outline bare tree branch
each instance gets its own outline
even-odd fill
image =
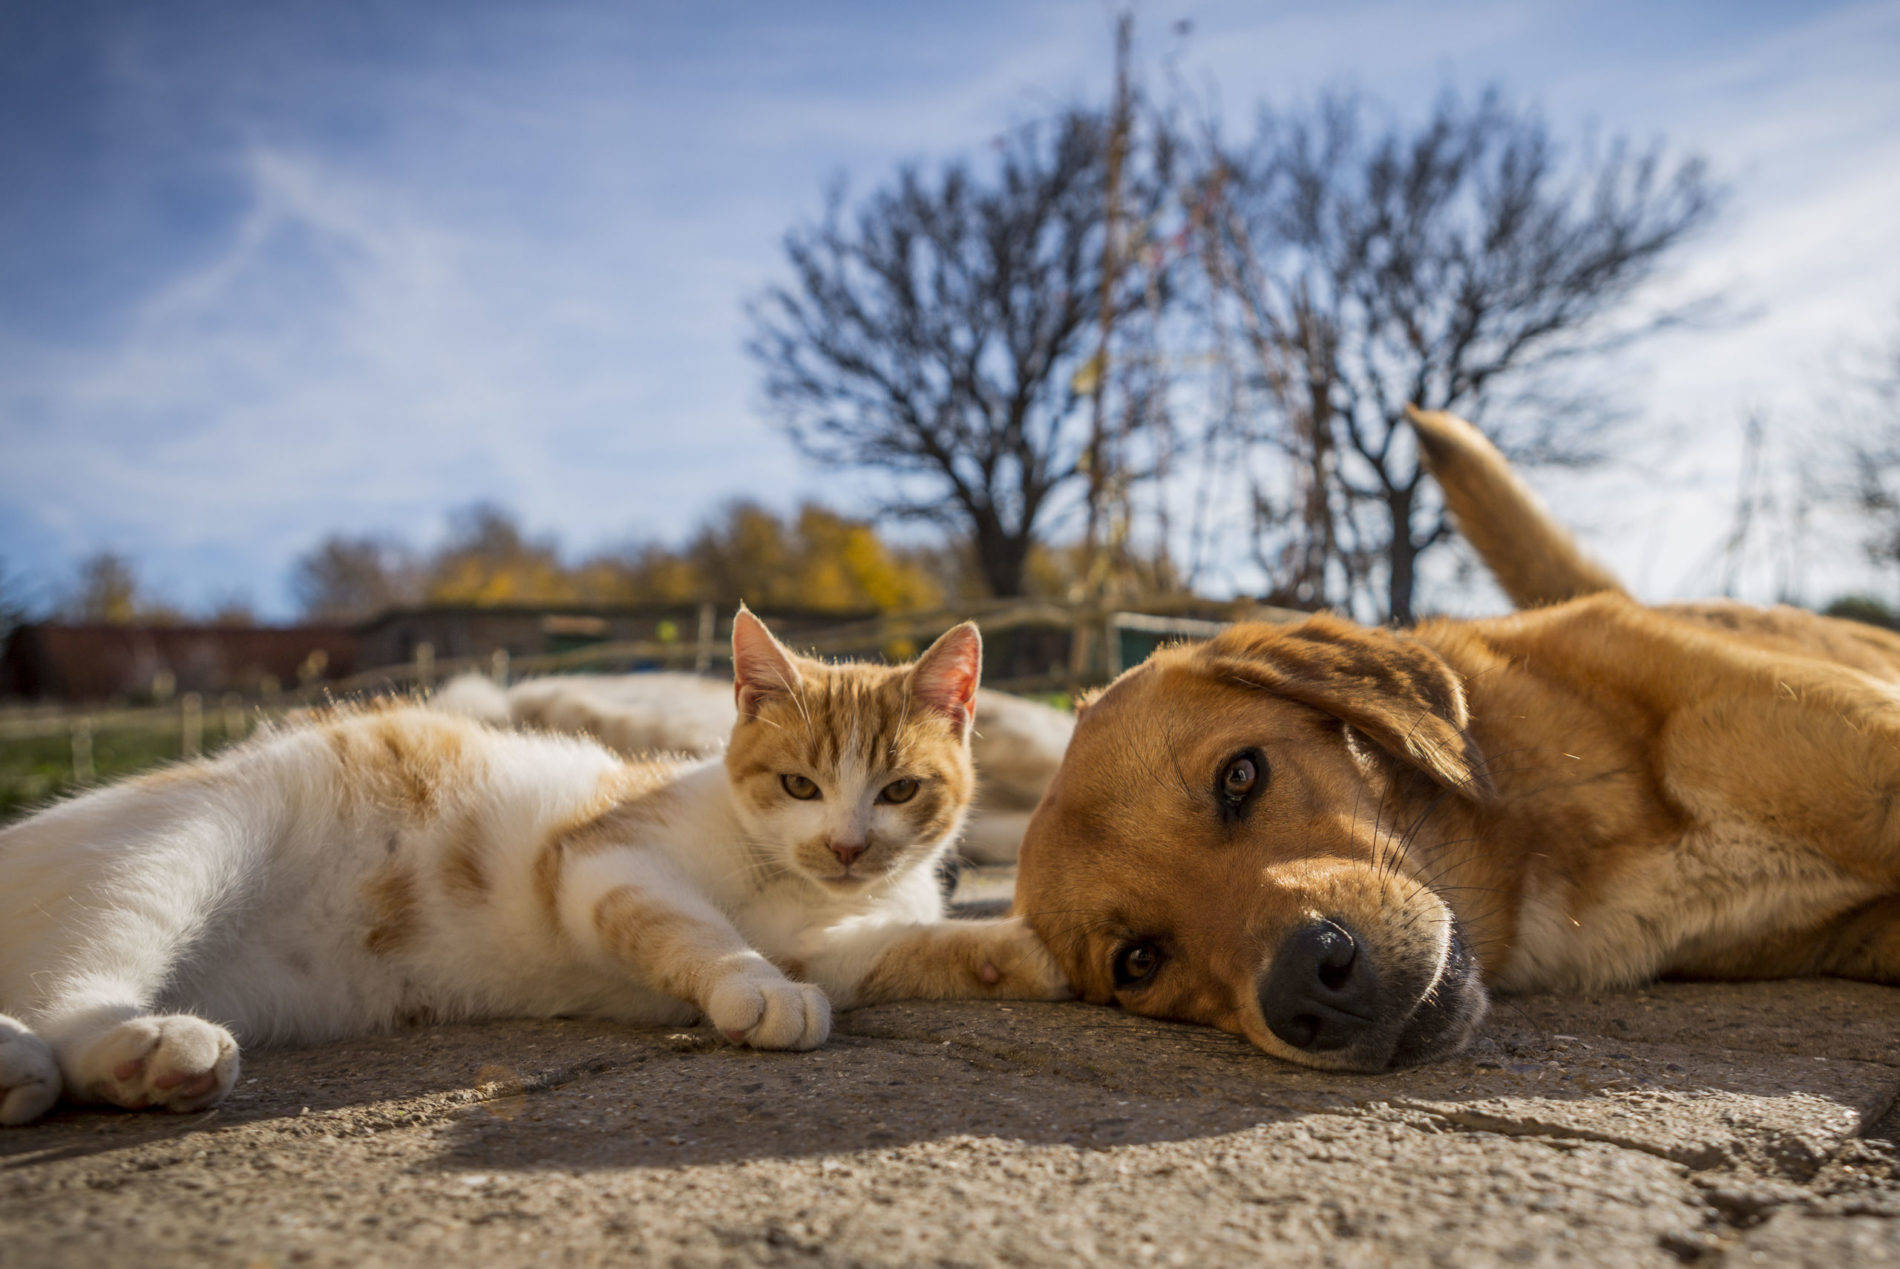
[[[1131,315],[1144,303],[1141,277],[1103,277],[1107,123],[1097,115],[1076,109],[1047,124],[1018,128],[1001,139],[993,171],[955,161],[933,176],[908,168],[849,215],[838,197],[822,223],[791,233],[784,244],[793,279],[756,300],[749,351],[764,370],[767,399],[782,425],[804,453],[829,466],[891,474],[879,513],[952,524],[968,535],[987,585],[999,596],[1022,593],[1029,552],[1062,499],[1087,480],[1082,463],[1090,392],[1102,392],[1105,374],[1082,375],[1104,303]],[[1120,203],[1133,224],[1149,224],[1162,204],[1167,187],[1151,162],[1123,170]]]
[[[1309,494],[1307,515],[1291,530],[1318,544],[1331,564],[1302,564],[1321,602],[1340,602],[1355,561],[1379,560],[1385,586],[1379,616],[1406,622],[1414,615],[1418,560],[1443,541],[1442,516],[1401,423],[1407,402],[1471,414],[1516,462],[1584,465],[1602,457],[1603,417],[1507,423],[1483,417],[1501,387],[1516,391],[1562,360],[1606,350],[1689,315],[1687,309],[1641,310],[1633,299],[1673,250],[1715,215],[1720,199],[1701,162],[1615,141],[1599,148],[1567,152],[1546,123],[1488,93],[1469,105],[1447,95],[1419,125],[1376,124],[1369,104],[1354,96],[1329,95],[1308,110],[1263,114],[1253,140],[1242,148],[1221,145],[1211,129],[1200,154],[1212,237],[1202,255],[1212,288],[1239,313],[1275,415],[1262,424],[1282,432],[1325,495]],[[1375,524],[1357,514],[1370,506],[1381,512]],[[1355,523],[1372,536],[1347,542]]]

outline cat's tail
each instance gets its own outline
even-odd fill
[[[431,697],[429,702],[433,707],[486,722],[506,726],[512,721],[512,710],[507,692],[490,679],[480,674],[468,673],[452,679]]]
[[[1407,406],[1407,416],[1417,436],[1424,459],[1439,485],[1458,526],[1510,599],[1519,608],[1537,607],[1600,592],[1624,593],[1624,587],[1611,573],[1589,558],[1496,449],[1474,426],[1452,414]]]

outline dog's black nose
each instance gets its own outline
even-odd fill
[[[1374,971],[1360,954],[1357,942],[1343,925],[1333,920],[1320,920],[1297,928],[1284,940],[1257,989],[1264,1022],[1277,1038],[1303,1051],[1329,1051],[1349,1046],[1373,1026],[1377,991]]]

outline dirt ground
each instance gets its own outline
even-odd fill
[[[736,1052],[701,1031],[639,1030],[577,1020],[438,1027],[309,1050],[251,1053],[235,1095],[220,1110],[185,1118],[63,1111],[38,1126],[0,1131],[0,1265],[94,1264],[665,1263],[1272,1263],[1900,1263],[1900,1148],[1894,1141],[1900,990],[1813,979],[1780,984],[1677,984],[1606,996],[1504,1000],[1474,1048],[1457,1060],[1403,1073],[1346,1077],[1294,1070],[1215,1032],[1146,1022],[1084,1005],[904,1005],[847,1013],[827,1048],[803,1055]]]

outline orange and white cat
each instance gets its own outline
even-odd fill
[[[509,732],[410,704],[340,713],[261,737],[222,756],[91,792],[0,832],[0,1124],[37,1119],[62,1094],[75,1101],[190,1112],[222,1100],[237,1076],[239,1043],[320,1041],[422,1020],[582,1014],[659,1025],[704,1019],[736,1044],[807,1049],[827,1039],[832,1008],[900,998],[1065,997],[1068,989],[1047,953],[1017,920],[945,921],[934,869],[971,802],[969,739],[982,650],[973,624],[953,628],[911,666],[831,665],[792,656],[744,609],[733,629],[738,720],[724,758],[627,760],[581,738]]]

